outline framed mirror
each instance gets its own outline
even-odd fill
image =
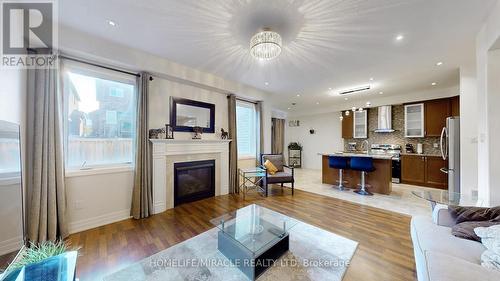
[[[200,127],[203,129],[203,133],[215,133],[215,105],[213,104],[176,97],[171,97],[170,102],[170,122],[174,130],[174,131],[189,132],[193,132],[193,127]]]

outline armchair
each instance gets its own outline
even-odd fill
[[[294,194],[294,167],[286,165],[285,166],[284,157],[282,154],[261,154],[260,164],[266,171],[265,181],[263,183],[265,191],[267,198],[268,192],[268,184],[281,184],[282,189],[285,183],[291,183],[292,195]],[[265,160],[269,160],[279,170],[272,176],[264,166]]]

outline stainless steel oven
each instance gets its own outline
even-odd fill
[[[371,146],[371,150],[373,154],[387,155],[392,156],[392,182],[395,183],[400,183],[401,181],[401,161],[400,163],[401,146],[399,145],[383,144],[372,144]]]

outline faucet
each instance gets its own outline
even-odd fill
[[[365,143],[366,145],[366,153],[369,154],[370,154],[371,150],[370,145],[368,139],[366,139],[362,142],[361,147],[361,148],[364,152],[363,148],[364,146]]]

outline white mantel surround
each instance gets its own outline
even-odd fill
[[[150,139],[152,147],[152,153],[153,171],[152,175],[153,179],[153,213],[155,214],[163,212],[174,207],[174,164],[183,162],[207,160],[215,160],[215,196],[228,194],[229,190],[229,144],[231,140],[190,140]]]

